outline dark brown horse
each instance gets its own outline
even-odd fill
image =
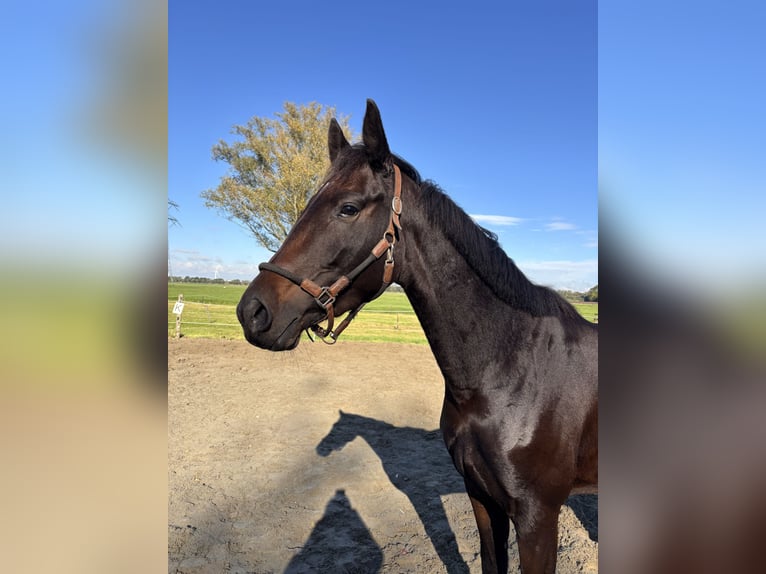
[[[501,249],[495,237],[475,223],[433,183],[421,180],[415,168],[390,152],[377,106],[368,100],[361,144],[349,145],[334,119],[329,128],[329,152],[332,164],[325,179],[278,252],[249,286],[236,309],[247,340],[258,347],[277,351],[295,348],[304,329],[311,329],[326,340],[334,340],[348,323],[333,329],[335,316],[350,310],[352,315],[394,281],[403,287],[419,319],[446,381],[440,427],[454,464],[463,477],[479,528],[483,573],[507,572],[510,520],[514,523],[523,573],[554,573],[556,560],[558,514],[569,493],[593,491],[597,480],[597,330],[555,292],[531,283]],[[396,379],[396,359],[392,356],[391,369],[380,376]],[[326,328],[317,324],[328,319]]]

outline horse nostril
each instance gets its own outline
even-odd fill
[[[272,320],[271,314],[266,306],[261,303],[258,299],[253,297],[247,302],[241,301],[237,308],[237,312],[238,318],[244,329],[253,333],[258,333],[266,331],[270,328]]]
[[[259,306],[256,310],[253,317],[253,324],[254,330],[260,332],[268,330],[271,324],[271,315],[266,307],[259,302]]]

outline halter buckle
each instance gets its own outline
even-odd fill
[[[335,302],[336,298],[330,291],[328,287],[322,287],[320,292],[314,299],[318,305],[324,309],[326,309],[330,306]]]

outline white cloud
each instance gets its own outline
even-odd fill
[[[480,224],[499,226],[513,226],[517,225],[523,221],[523,219],[517,217],[498,215],[474,214],[470,214],[470,217],[476,222]]]
[[[226,279],[238,279],[251,280],[258,272],[257,263],[251,263],[239,259],[234,262],[227,261],[219,256],[210,256],[194,250],[174,249],[170,251],[169,271],[176,276],[208,277],[212,278],[216,276]]]
[[[571,223],[561,220],[556,220],[552,222],[545,225],[545,229],[548,231],[560,231],[573,230],[577,228],[577,226]]]

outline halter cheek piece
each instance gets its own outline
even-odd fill
[[[377,298],[390,285],[393,275],[394,261],[393,256],[397,230],[401,230],[399,217],[402,211],[401,190],[401,175],[399,167],[394,164],[394,192],[388,226],[381,240],[375,245],[366,259],[346,275],[342,275],[330,286],[321,286],[307,278],[302,278],[270,262],[259,263],[259,271],[269,271],[285,278],[297,285],[304,291],[313,297],[315,302],[325,311],[328,323],[324,328],[315,323],[306,330],[312,340],[309,329],[327,344],[334,344],[342,332],[367,303],[363,303],[351,311],[339,325],[337,329],[333,330],[335,313],[333,305],[338,295],[350,285],[360,274],[386,254],[381,288],[372,299]]]

